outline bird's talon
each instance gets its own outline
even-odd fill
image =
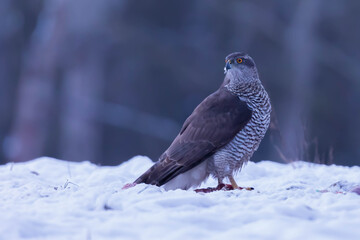
[[[221,191],[219,190],[226,191],[230,191],[235,190],[231,184],[224,184],[222,183],[217,186],[218,187],[213,188],[209,187],[210,188],[196,189],[194,190],[195,192],[200,193],[208,193],[216,191]],[[252,187],[238,187],[237,190],[246,190],[251,191],[255,189]]]

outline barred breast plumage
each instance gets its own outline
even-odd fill
[[[248,108],[252,110],[252,115],[250,120],[244,128],[226,145],[213,155],[211,159],[209,159],[207,171],[221,181],[226,177],[231,176],[234,172],[239,170],[252,156],[253,154],[258,148],[269,126],[271,110],[270,98],[261,83],[257,82],[257,83],[246,84],[242,88],[232,89],[238,95],[241,100],[246,102]]]

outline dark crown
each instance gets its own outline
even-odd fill
[[[236,52],[232,53],[226,56],[225,61],[227,61],[231,59],[234,59],[239,57],[243,57],[247,56],[247,54],[242,52]]]

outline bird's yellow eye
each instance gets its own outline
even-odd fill
[[[236,59],[237,63],[242,63],[243,61],[243,59],[242,58],[238,58]]]

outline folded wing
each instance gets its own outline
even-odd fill
[[[160,157],[158,162],[136,180],[135,183],[145,183],[160,186],[166,183],[178,175],[187,171],[196,166],[215,153],[219,149],[229,143],[242,128],[247,124],[251,117],[252,111],[247,107],[246,103],[242,101],[235,95],[228,91],[226,87],[222,87],[209,96],[202,102],[198,106],[185,122],[179,134],[174,140],[170,146]]]

